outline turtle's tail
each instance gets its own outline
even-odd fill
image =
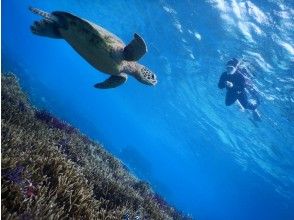
[[[32,33],[38,35],[53,38],[58,38],[58,39],[62,38],[62,37],[59,31],[59,23],[57,18],[53,15],[49,13],[43,11],[39,9],[31,7],[29,7],[29,10],[36,14],[41,16],[45,18],[39,21],[35,21],[31,28]]]
[[[40,16],[45,17],[43,18],[51,22],[56,22],[58,21],[56,17],[50,13],[44,11],[37,8],[31,7],[30,5],[29,9],[31,12]]]

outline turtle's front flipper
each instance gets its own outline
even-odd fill
[[[31,12],[40,16],[44,17],[44,19],[45,19],[52,22],[58,22],[58,18],[50,13],[44,11],[40,9],[36,8],[30,6],[29,9]]]
[[[131,61],[136,61],[140,59],[147,51],[147,47],[142,37],[135,33],[134,35],[134,39],[125,47],[123,52],[124,58],[124,60]]]
[[[96,88],[103,89],[114,88],[121,85],[122,84],[127,80],[127,75],[125,74],[121,74],[116,76],[113,75],[111,76],[103,82],[95,84],[94,87]]]
[[[38,35],[53,38],[61,39],[62,37],[58,29],[58,25],[54,22],[49,21],[45,19],[43,19],[39,21],[35,21],[33,25],[31,25],[31,29],[32,33]]]
[[[49,13],[36,8],[30,7],[29,6],[29,10],[34,13],[43,17],[45,18],[39,21],[35,21],[31,28],[32,33],[37,35],[44,36],[52,38],[62,38],[61,34],[60,34],[58,29],[60,25],[59,26],[58,18],[55,16]]]

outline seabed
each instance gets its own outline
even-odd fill
[[[37,109],[31,105],[26,94],[21,89],[17,77],[10,73],[1,75],[2,83],[2,117],[1,121],[2,135],[2,170],[1,183],[2,195],[2,219],[9,219],[131,219],[189,219],[183,215],[165,202],[159,195],[155,193],[147,183],[139,180],[126,169],[122,162],[115,158],[100,145],[91,140],[69,124],[55,117],[46,111]]]

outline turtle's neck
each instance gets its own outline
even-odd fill
[[[123,72],[129,75],[131,75],[135,77],[137,76],[139,71],[142,67],[142,65],[136,62],[124,61],[123,66],[122,64],[121,72]]]

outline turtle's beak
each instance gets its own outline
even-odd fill
[[[143,68],[139,71],[134,76],[137,80],[146,85],[155,86],[157,83],[157,78],[155,74],[151,71],[144,67],[145,68]]]
[[[156,76],[154,75],[155,77],[152,81],[151,83],[153,83],[150,85],[155,86],[158,82]]]
[[[157,83],[158,82],[157,79],[156,75],[152,73],[149,77],[148,75],[147,81],[146,79],[145,84],[153,86],[155,86]]]

